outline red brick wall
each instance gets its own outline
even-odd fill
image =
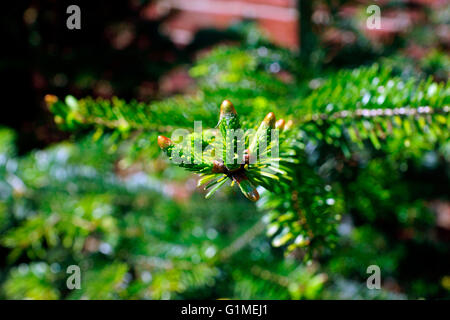
[[[254,19],[273,42],[279,45],[293,49],[299,48],[297,0],[159,0],[152,3],[144,13],[149,19],[171,11],[170,17],[162,26],[165,33],[169,35],[174,42],[180,45],[187,45],[199,29],[212,28],[225,29],[235,22],[245,19]],[[396,33],[405,31],[414,24],[423,22],[425,13],[420,10],[396,10],[382,9],[382,28],[378,30],[370,30],[366,28],[365,19],[361,20],[360,30],[366,33],[369,38],[378,39],[387,39]],[[342,6],[340,14],[341,18],[351,18],[356,12],[365,12],[364,7],[373,4],[381,4],[389,2],[388,0],[380,0],[376,2],[369,0],[359,0],[359,6],[353,2],[348,6]],[[403,0],[406,2],[417,3],[429,6],[437,10],[450,0]],[[335,29],[327,30],[324,24],[320,27],[323,33],[325,43],[331,32],[331,42],[342,42],[342,39],[335,35]]]
[[[164,30],[172,39],[176,43],[183,45],[188,44],[198,29],[208,28],[212,28],[224,29],[234,23],[243,19],[253,19],[258,22],[261,28],[266,32],[267,36],[277,44],[291,48],[298,48],[296,0],[165,0],[155,3],[146,12],[150,16],[156,12],[171,10],[176,12],[163,26]]]

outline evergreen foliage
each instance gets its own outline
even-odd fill
[[[436,235],[436,218],[430,203],[441,200],[448,201],[449,127],[450,86],[449,82],[398,74],[390,59],[349,70],[303,73],[292,55],[252,35],[240,47],[219,46],[197,62],[190,71],[197,80],[198,91],[188,96],[181,95],[150,103],[121,100],[46,96],[46,101],[59,127],[74,132],[74,140],[20,158],[15,154],[10,130],[0,130],[0,154],[1,194],[0,211],[1,245],[10,267],[2,277],[4,298],[128,299],[149,298],[157,299],[202,297],[215,298],[349,298],[341,286],[353,286],[361,298],[449,297],[448,254],[450,247]],[[256,139],[245,138],[245,149],[259,151],[259,133],[280,129],[280,166],[271,163],[239,164],[235,162],[215,163],[215,157],[202,158],[200,163],[178,164],[183,168],[202,175],[198,185],[206,185],[206,201],[196,191],[188,201],[176,184],[192,178],[168,161],[175,155],[195,158],[194,138],[199,138],[203,148],[217,143],[214,133],[239,128],[256,129]],[[382,290],[375,293],[362,290],[369,264],[380,264],[385,277],[404,287],[403,294],[396,295]],[[71,264],[80,265],[85,272],[81,290],[66,290],[64,268]],[[438,265],[432,274],[406,273],[411,264],[424,263],[414,252],[425,252],[429,262]],[[190,149],[165,137],[178,128],[187,128],[192,132],[187,139]],[[222,186],[233,181],[251,202]],[[200,137],[193,130],[194,121],[201,121],[204,129]],[[168,157],[160,158],[159,146]],[[243,155],[234,153],[234,161]]]
[[[199,79],[199,91],[192,96],[171,98],[149,105],[115,99],[111,101],[86,99],[77,100],[72,97],[50,104],[56,121],[69,128],[95,126],[99,130],[110,129],[126,138],[134,131],[155,131],[165,133],[180,127],[193,128],[193,121],[200,121],[213,127],[219,111],[217,99],[231,98],[243,125],[257,129],[260,115],[272,112],[289,121],[288,135],[280,137],[281,168],[277,171],[260,169],[261,163],[247,167],[245,177],[250,183],[244,187],[237,182],[245,196],[255,199],[255,187],[262,186],[267,191],[261,205],[269,214],[271,223],[268,232],[276,246],[285,246],[290,250],[300,247],[308,249],[307,258],[311,258],[309,249],[334,247],[337,227],[343,212],[354,209],[346,205],[337,167],[362,165],[373,158],[382,157],[388,161],[406,161],[420,158],[428,151],[435,151],[448,162],[450,86],[447,82],[435,83],[431,77],[422,80],[412,77],[404,79],[396,75],[389,63],[341,71],[309,80],[279,80],[283,72],[297,72],[288,56],[281,50],[263,46],[256,48],[218,47],[191,69],[191,74]],[[185,168],[204,175],[199,185],[207,183],[208,197],[229,180],[237,180],[225,172],[213,173],[213,159],[209,158],[197,165],[192,164]],[[202,147],[208,146],[203,137],[212,133],[206,130],[202,135]],[[225,127],[217,126],[224,133]],[[188,140],[193,141],[194,132]],[[195,149],[192,142],[191,151]]]

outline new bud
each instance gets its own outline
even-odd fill
[[[220,108],[220,119],[225,118],[223,117],[230,116],[238,114],[237,113],[232,103],[228,100],[224,100],[221,105]]]
[[[54,95],[50,94],[46,94],[44,98],[45,101],[48,106],[50,106],[57,102],[58,100],[58,98]]]
[[[158,140],[158,146],[159,144],[160,148],[164,150],[165,149],[172,145],[172,141],[168,138],[164,136],[158,136],[157,142]]]
[[[254,202],[258,201],[260,197],[259,193],[258,192],[254,187],[253,189],[246,194],[245,195],[248,199]]]
[[[275,125],[275,128],[278,129],[282,131],[284,129],[285,125],[285,120],[283,119],[281,119],[277,121]]]
[[[265,117],[263,121],[267,126],[271,128],[275,128],[276,118],[274,113],[273,112],[269,112]]]
[[[226,172],[226,168],[222,161],[220,161],[214,160],[213,163],[212,172],[215,173],[224,173]]]
[[[245,173],[241,172],[237,172],[232,176],[234,181],[236,182],[239,187],[241,191],[245,196],[245,197],[254,202],[258,201],[260,197],[259,193],[249,180]]]
[[[288,120],[288,121],[285,126],[285,129],[288,130],[292,128],[293,124],[294,124],[292,120]]]

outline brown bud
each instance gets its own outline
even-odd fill
[[[289,120],[286,122],[285,129],[288,130],[291,128],[292,128],[293,124],[294,124],[292,120]]]
[[[224,173],[226,172],[226,168],[222,161],[213,160],[213,165],[212,172],[215,173]]]
[[[247,193],[246,196],[248,199],[254,202],[258,201],[260,197],[260,196],[257,190],[255,189],[253,189],[253,190]]]
[[[222,118],[226,116],[227,115],[236,115],[237,113],[232,103],[228,100],[224,100],[221,105],[220,108],[220,118]]]
[[[265,117],[263,121],[266,124],[272,128],[276,127],[275,126],[276,118],[274,113],[273,112],[269,112]]]
[[[165,149],[172,145],[172,141],[168,138],[164,136],[158,136],[158,145],[159,145],[161,149]]]
[[[258,201],[260,197],[259,193],[249,180],[245,173],[241,171],[239,171],[232,175],[233,180],[237,183],[242,193],[250,200],[254,202]]]
[[[281,119],[277,121],[275,125],[275,128],[278,129],[282,131],[284,129],[285,125],[285,120],[283,119]]]
[[[44,100],[48,106],[50,106],[57,102],[58,100],[58,98],[54,95],[50,94],[46,94],[44,98]]]

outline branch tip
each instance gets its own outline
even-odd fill
[[[226,115],[236,115],[237,113],[232,103],[228,100],[224,100],[221,105],[220,108],[220,118],[222,118]]]
[[[263,121],[266,124],[271,128],[273,128],[275,127],[276,119],[275,114],[273,112],[269,112],[265,117]]]

